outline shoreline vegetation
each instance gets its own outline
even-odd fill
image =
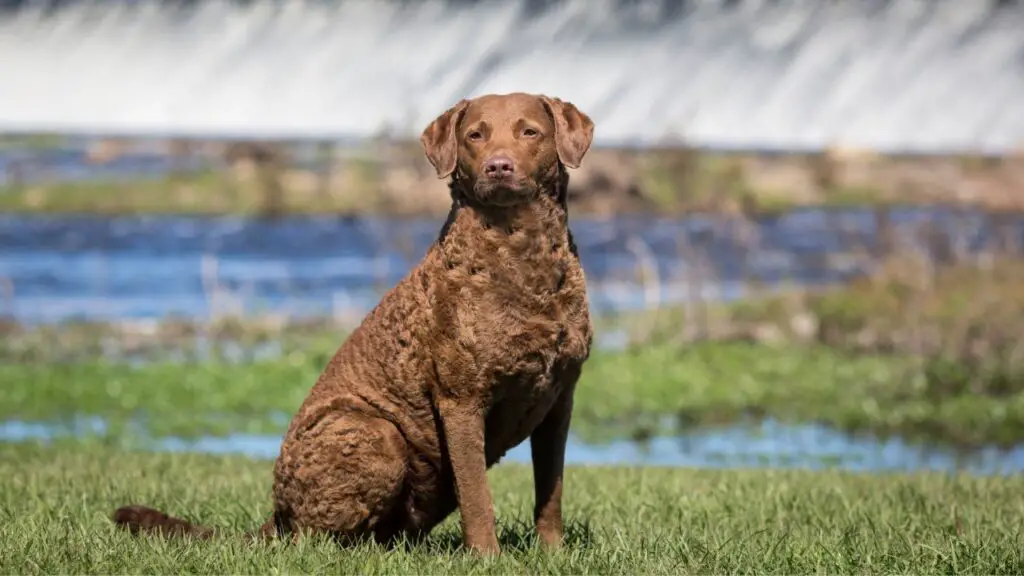
[[[1018,259],[951,265],[928,272],[907,260],[894,259],[871,275],[827,290],[781,292],[729,303],[712,302],[594,318],[599,334],[624,333],[625,346],[596,349],[581,381],[574,424],[584,439],[612,434],[642,439],[687,429],[743,422],[766,417],[797,424],[818,422],[849,433],[867,433],[968,449],[986,445],[1014,447],[1024,435],[1024,344],[1019,337],[1024,321],[1024,262]],[[352,326],[319,319],[221,317],[207,321],[178,320],[109,323],[84,321],[26,327],[10,320],[1,328],[0,379],[11,384],[0,392],[1,418],[26,417],[39,420],[87,414],[126,422],[144,413],[175,434],[226,432],[239,427],[277,432],[271,414],[293,411]]]
[[[167,174],[150,176],[99,176],[69,181],[46,176],[53,171],[44,146],[0,147],[0,155],[17,148],[19,155],[7,157],[4,184],[0,186],[0,213],[31,213],[244,215],[269,217],[291,215],[443,217],[450,204],[447,186],[434,175],[416,143],[380,140],[357,149],[340,150],[325,144],[306,154],[286,144],[259,143],[169,142],[157,146],[105,139],[91,142],[76,160],[83,168],[131,171],[132,160],[143,150],[148,158],[164,161]],[[991,212],[1024,212],[1024,154],[1003,157],[955,156],[885,156],[864,151],[836,148],[814,153],[771,153],[710,151],[683,146],[645,151],[593,148],[581,168],[571,172],[570,212],[577,215],[603,217],[626,213],[678,216],[688,214],[772,214],[805,207],[841,208],[940,205],[975,208]],[[182,169],[191,162],[206,167]]]
[[[879,247],[853,246],[851,250],[870,264],[868,272],[842,286],[769,293],[752,284],[749,297],[737,302],[701,302],[594,318],[600,335],[615,333],[624,346],[595,350],[582,381],[576,420],[584,436],[613,433],[641,439],[675,430],[769,417],[796,423],[820,422],[847,432],[889,435],[968,448],[983,445],[1014,446],[1024,438],[1024,271],[1020,241],[997,239],[1016,235],[1014,218],[993,217],[998,245],[981,256],[960,254],[952,237],[924,227],[931,260],[887,237],[884,210],[875,210]],[[215,313],[210,318],[24,325],[0,316],[0,376],[12,384],[0,391],[1,417],[69,418],[81,412],[126,422],[143,412],[179,434],[226,431],[225,426],[273,427],[271,412],[292,411],[353,325],[332,318],[304,319]],[[958,202],[1005,214],[1024,206],[1024,169],[1019,158],[884,158],[832,151],[811,161],[793,156],[717,155],[685,149],[646,154],[596,150],[576,175],[575,213],[605,215],[648,209],[667,215],[691,212],[758,214],[799,206]],[[272,145],[200,151],[185,145],[166,153],[216,156],[227,169],[175,175],[143,185],[137,182],[11,183],[0,196],[0,210],[20,212],[92,212],[98,214],[176,212],[268,214],[321,213],[441,214],[449,206],[445,185],[433,176],[415,145],[377,143],[372,165],[359,158],[298,169]],[[123,150],[87,149],[93,164],[116,164]]]

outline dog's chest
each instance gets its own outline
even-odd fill
[[[520,230],[507,234],[495,228],[474,229],[468,220],[457,220],[438,258],[445,268],[444,280],[432,291],[431,305],[434,311],[435,327],[443,354],[439,355],[439,384],[446,387],[470,385],[475,390],[459,389],[459,396],[471,395],[484,400],[487,407],[487,454],[491,464],[507,450],[523,441],[538,426],[569,382],[563,375],[576,373],[589,354],[591,329],[583,271],[572,250],[569,232],[557,222],[522,221]]]
[[[553,286],[560,284],[562,289],[531,292],[530,288],[504,280],[505,290],[492,286],[477,295],[490,313],[476,315],[473,323],[474,343],[487,342],[475,351],[479,366],[485,367],[490,407],[487,422],[487,450],[489,463],[495,462],[509,449],[525,440],[541,422],[556,400],[570,384],[563,376],[582,363],[590,353],[590,326],[585,293],[578,268],[558,272],[568,277],[549,279]],[[553,265],[547,270],[558,270]]]
[[[590,324],[582,272],[574,262],[554,261],[540,263],[534,269],[496,270],[464,290],[458,315],[465,330],[465,343],[473,347],[479,366],[486,366],[496,385],[543,391],[559,365],[569,361],[582,361],[589,353],[589,338]]]

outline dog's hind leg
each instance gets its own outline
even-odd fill
[[[341,540],[350,540],[373,534],[380,538],[379,529],[385,529],[396,505],[400,505],[407,469],[405,439],[394,424],[386,420],[353,413],[327,415],[300,437],[285,443],[275,469],[274,497],[281,530],[296,533],[327,533]]]

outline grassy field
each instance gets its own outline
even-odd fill
[[[231,540],[197,543],[136,539],[115,530],[107,518],[115,507],[131,502],[149,503],[203,523],[240,531],[254,527],[269,513],[270,462],[231,457],[121,452],[96,446],[0,445],[0,572],[35,574],[74,573],[416,573],[420,574],[519,573],[877,573],[1012,574],[1024,572],[1024,542],[1021,535],[1024,478],[977,478],[934,474],[863,476],[835,472],[703,471],[682,469],[571,467],[567,472],[565,503],[568,536],[563,551],[543,554],[534,543],[531,524],[532,488],[529,467],[501,464],[490,473],[504,554],[493,560],[479,560],[461,550],[457,514],[450,517],[424,544],[388,549],[369,544],[341,550],[328,542],[310,538],[293,545],[250,546]]]
[[[993,443],[1007,445],[1015,443],[1024,424],[1024,390],[998,396],[980,394],[970,389],[937,390],[928,374],[915,369],[909,361],[896,357],[846,354],[818,346],[778,348],[746,343],[709,343],[687,346],[653,345],[620,352],[600,350],[591,355],[576,395],[574,429],[586,441],[671,432],[662,421],[666,415],[675,423],[670,428],[703,426],[765,416],[793,422],[820,421],[844,430],[890,433],[965,446]],[[0,419],[54,420],[76,416],[103,416],[115,429],[143,416],[150,433],[186,436],[232,432],[279,433],[308,391],[328,358],[328,349],[295,351],[281,358],[253,362],[153,363],[136,366],[91,360],[62,363],[0,363]]]

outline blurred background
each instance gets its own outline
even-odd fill
[[[427,123],[459,99],[490,92],[535,91],[571,101],[596,121],[595,145],[570,183],[570,217],[586,273],[598,338],[580,386],[568,459],[572,463],[972,470],[983,474],[1024,471],[1024,3],[1012,0],[690,0],[312,1],[3,0],[0,11],[0,439],[72,437],[131,446],[275,456],[286,423],[347,331],[423,256],[450,206],[446,186],[435,177],[416,140]],[[526,461],[530,450],[523,444],[508,459]]]

